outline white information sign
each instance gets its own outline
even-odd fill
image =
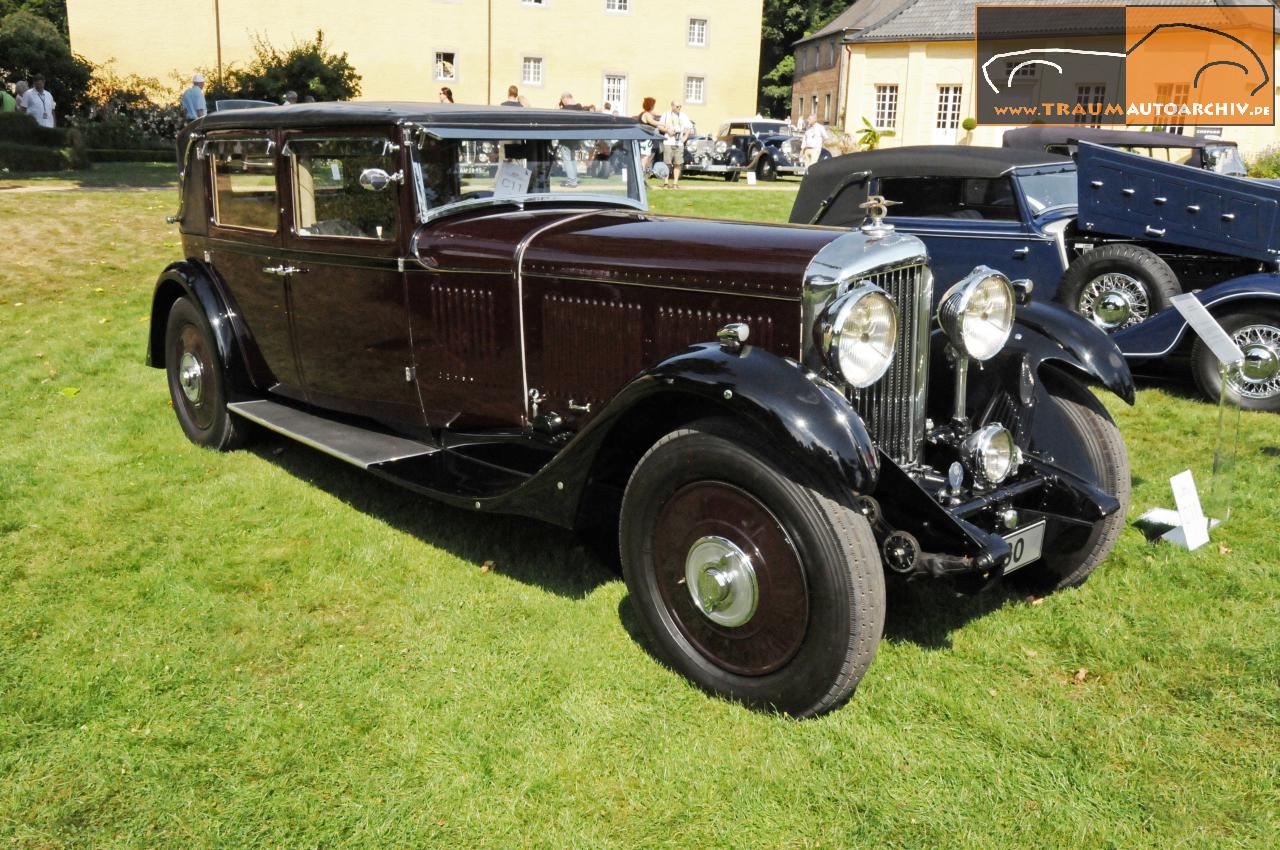
[[[1163,535],[1163,539],[1185,546],[1188,550],[1195,550],[1209,541],[1209,520],[1204,514],[1191,470],[1186,470],[1169,478],[1177,511],[1179,524]]]
[[[500,164],[495,175],[493,198],[504,198],[520,196],[527,194],[532,172],[514,160],[506,160]]]
[[[1185,293],[1173,297],[1170,302],[1184,318],[1193,330],[1221,363],[1226,364],[1238,363],[1244,359],[1243,353],[1231,337],[1213,317],[1193,293]]]

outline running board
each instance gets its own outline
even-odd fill
[[[383,464],[434,454],[441,450],[436,446],[340,422],[268,400],[228,403],[228,410],[250,421],[339,459],[365,469]]]

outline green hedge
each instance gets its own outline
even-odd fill
[[[67,169],[70,164],[68,153],[65,149],[12,143],[8,141],[0,141],[0,169],[6,169],[10,171],[54,171]]]
[[[50,148],[61,148],[67,146],[67,132],[62,128],[43,128],[32,118],[25,114],[13,112],[9,113],[0,113],[0,138],[9,143]]]
[[[1249,163],[1249,175],[1253,177],[1274,179],[1280,177],[1280,147],[1273,147],[1265,150]]]
[[[169,163],[176,164],[176,154],[174,150],[137,150],[101,149],[91,148],[87,150],[89,161],[102,163],[113,162]]]

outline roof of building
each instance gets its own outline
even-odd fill
[[[822,38],[837,33],[859,30],[875,24],[896,12],[899,8],[912,0],[855,0],[843,12],[826,25],[812,33],[795,41],[792,45],[797,45]]]
[[[1208,145],[1219,146],[1236,146],[1236,142],[1219,139],[1206,139],[1166,132],[1140,131],[1044,125],[1007,130],[1003,136],[1004,148],[1028,150],[1043,150],[1049,145],[1060,145],[1073,144],[1083,141],[1108,146],[1202,148]]]
[[[899,0],[894,10],[885,17],[845,36],[844,41],[857,43],[943,40],[948,41],[972,39],[975,34],[976,6],[1002,5],[1027,6],[1027,0]],[[1060,15],[1036,17],[1036,34],[1048,34],[1096,35],[1096,21],[1071,9],[1081,5],[1080,0],[1036,0],[1035,5],[1063,7]],[[1217,6],[1222,7],[1258,5],[1257,0],[1143,0],[1142,6]],[[1092,0],[1091,6],[1126,6],[1126,0]],[[1280,9],[1277,8],[1275,21],[1280,32]],[[1010,32],[1009,35],[1029,35],[1027,32]]]
[[[243,128],[262,129],[384,125],[404,122],[433,127],[483,130],[492,128],[515,133],[558,129],[610,131],[614,133],[637,130],[640,126],[634,118],[614,116],[603,113],[571,110],[519,108],[498,106],[404,102],[353,101],[286,105],[215,112],[190,125],[190,129],[200,131]]]
[[[856,205],[866,199],[867,177],[997,178],[1018,167],[1044,165],[1073,164],[1071,157],[1046,152],[975,146],[931,145],[900,147],[853,153],[820,161],[809,168],[794,203],[790,218],[792,223],[808,223],[828,199],[834,200],[825,210],[821,223],[846,222],[862,219]]]

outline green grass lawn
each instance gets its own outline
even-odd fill
[[[1035,602],[999,593],[960,599],[929,583],[893,589],[885,642],[853,702],[831,715],[805,723],[754,712],[705,696],[646,652],[621,581],[570,534],[523,520],[473,516],[418,498],[301,446],[273,439],[224,456],[189,445],[172,415],[162,373],[142,365],[151,287],[160,268],[180,255],[169,193],[0,193],[0,222],[36,222],[42,251],[10,251],[0,276],[0,815],[0,847],[885,848],[1273,848],[1280,845],[1280,627],[1275,518],[1280,511],[1280,418],[1244,415],[1236,515],[1197,553],[1150,545],[1132,527],[1086,586]],[[1133,513],[1171,502],[1165,477],[1190,464],[1201,470],[1218,414],[1185,391],[1146,387],[1133,408],[1105,399],[1124,429],[1136,478]],[[790,192],[654,192],[661,211],[785,219]]]

